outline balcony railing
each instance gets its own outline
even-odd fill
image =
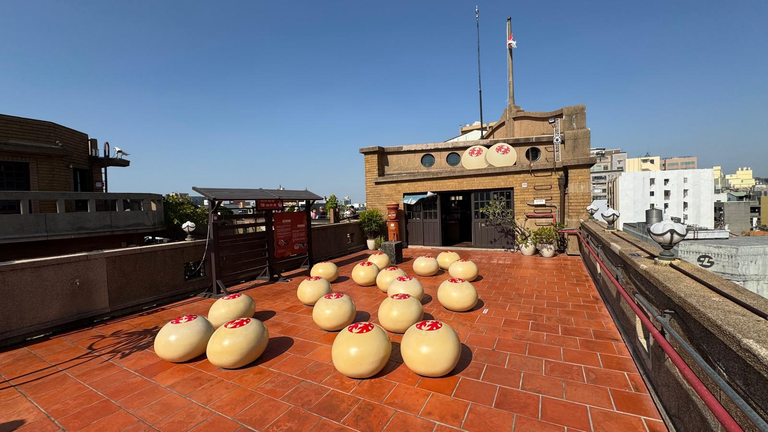
[[[158,231],[165,228],[162,196],[157,194],[125,193],[0,191],[0,239],[0,243],[8,243],[94,236]]]

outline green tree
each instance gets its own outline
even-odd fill
[[[207,232],[208,218],[208,212],[206,208],[196,206],[189,197],[169,194],[164,197],[163,201],[165,221],[169,238],[181,240],[186,237],[186,233],[181,229],[181,225],[188,220],[196,224],[196,228],[195,233],[199,234]]]
[[[338,209],[339,204],[337,198],[335,194],[331,194],[329,198],[327,199],[326,204],[326,211],[330,214],[333,210]]]

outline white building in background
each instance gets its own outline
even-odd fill
[[[662,209],[665,215],[671,218],[680,218],[681,222],[687,225],[694,225],[704,228],[714,228],[714,177],[712,169],[693,169],[691,170],[657,171],[625,172],[610,182],[608,188],[608,200],[611,207],[619,211],[621,215],[618,221],[618,228],[622,229],[624,223],[641,222],[645,221],[645,211],[651,207]]]

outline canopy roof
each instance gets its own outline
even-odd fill
[[[237,200],[244,200],[248,201],[253,200],[271,200],[278,199],[290,201],[313,200],[319,200],[323,198],[307,190],[264,189],[263,188],[253,189],[208,188],[203,188],[193,187],[192,189],[210,200],[224,201]]]

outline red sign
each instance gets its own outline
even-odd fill
[[[285,258],[294,255],[307,253],[308,249],[307,226],[307,218],[305,213],[287,212],[283,213],[275,213],[273,216],[275,258]]]
[[[279,199],[270,199],[268,200],[257,200],[257,210],[283,210],[283,201]]]

